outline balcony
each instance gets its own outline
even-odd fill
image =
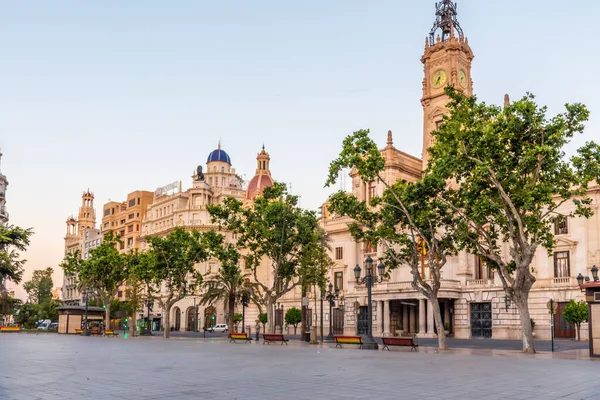
[[[534,288],[553,288],[551,289],[560,288],[571,289],[579,287],[576,278],[570,277],[562,277],[558,278],[547,278],[537,279],[534,284]]]
[[[488,279],[468,279],[466,282],[466,286],[469,288],[480,288],[491,287],[495,286],[495,284],[494,280]]]

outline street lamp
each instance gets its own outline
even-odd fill
[[[147,308],[147,313],[146,324],[147,328],[143,335],[145,335],[152,336],[151,327],[149,316],[150,312],[151,311],[153,307],[153,303],[151,298],[149,297],[144,301]]]
[[[248,307],[250,299],[249,296],[248,292],[244,291],[242,294],[241,299],[241,303],[243,308],[242,317],[242,333],[245,333],[245,308]]]
[[[90,292],[87,288],[85,289],[84,289],[82,293],[84,302],[85,302],[85,308],[84,325],[83,336],[90,336],[90,333],[88,327],[88,304]]]
[[[336,287],[334,292],[332,283],[329,283],[327,293],[325,294],[325,298],[329,303],[329,333],[325,340],[330,341],[334,340],[332,324],[332,310],[335,305],[335,301],[339,296],[339,288]],[[356,275],[356,270],[355,273]],[[359,274],[360,276],[360,271]]]
[[[377,350],[378,346],[372,335],[372,286],[383,281],[383,275],[385,272],[385,265],[380,261],[377,267],[379,277],[377,278],[373,269],[373,259],[369,256],[365,259],[366,275],[361,278],[361,268],[358,264],[354,269],[354,275],[358,285],[364,285],[367,287],[368,297],[368,315],[367,313],[368,321],[368,327],[367,336],[363,343],[362,348],[368,350]]]
[[[590,282],[590,278],[586,276],[584,279],[584,276],[580,273],[579,273],[576,279],[580,288],[581,288],[585,279],[585,283]],[[591,271],[594,282],[598,282],[599,278],[598,275],[599,269],[595,264],[591,269]],[[584,289],[581,290],[584,291]]]

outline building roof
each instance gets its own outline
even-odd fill
[[[225,162],[231,165],[231,160],[229,156],[225,151],[220,148],[220,143],[218,147],[218,148],[213,151],[208,155],[207,162],[208,163],[216,161]]]
[[[246,197],[248,199],[253,199],[257,196],[261,194],[264,188],[268,187],[273,186],[274,183],[272,178],[267,174],[258,174],[253,177],[250,181],[247,188]]]

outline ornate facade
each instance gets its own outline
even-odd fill
[[[102,239],[101,231],[96,228],[96,216],[94,206],[94,194],[88,190],[82,194],[82,201],[77,220],[73,215],[66,220],[67,230],[65,237],[65,255],[78,250],[82,258],[88,259],[90,249],[99,245]],[[63,277],[62,298],[66,305],[80,305],[81,301],[81,294],[77,284],[77,277],[72,275],[66,275]]]
[[[403,153],[393,147],[391,133],[388,133],[388,144],[381,151],[386,160],[385,179],[389,184],[401,179],[411,181],[418,180],[428,161],[427,149],[431,146],[431,132],[437,128],[447,110],[445,106],[448,101],[443,89],[450,84],[470,95],[474,92],[470,66],[474,55],[457,20],[456,4],[446,0],[436,4],[436,20],[430,34],[426,39],[424,53],[421,60],[424,66],[423,91],[421,101],[423,108],[423,151],[422,160]],[[574,327],[568,326],[560,314],[570,299],[584,299],[575,278],[580,273],[587,277],[592,266],[600,262],[600,186],[590,188],[590,195],[594,200],[595,216],[589,219],[576,218],[567,220],[555,227],[557,246],[549,255],[543,247],[538,250],[531,268],[537,279],[529,299],[531,315],[536,324],[534,332],[538,338],[549,339],[551,326],[547,305],[550,298],[558,303],[558,311],[554,318],[554,335],[559,338],[572,338],[575,334]],[[439,295],[442,315],[448,331],[458,338],[476,338],[520,339],[519,315],[515,306],[507,301],[499,278],[476,257],[462,252],[444,267],[442,285]],[[358,264],[362,266],[367,255],[375,258],[383,256],[384,248],[354,242],[348,230],[349,219],[328,214],[325,204],[321,224],[332,241],[332,257],[335,263],[330,280],[344,293],[334,312],[334,331],[349,334],[366,334],[367,319],[366,288],[355,285],[353,267]],[[374,334],[384,336],[408,333],[429,337],[436,336],[432,308],[428,301],[411,287],[412,278],[409,266],[401,266],[393,271],[390,278],[373,288]],[[381,182],[362,182],[354,171],[350,174],[352,181],[352,192],[359,200],[368,200],[371,196],[382,193],[384,186]],[[564,211],[573,206],[564,204]]]

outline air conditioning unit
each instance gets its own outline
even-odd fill
[[[600,302],[600,292],[595,292],[594,295],[594,301],[596,302]]]

